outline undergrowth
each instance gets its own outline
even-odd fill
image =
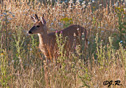
[[[84,51],[84,43],[82,40],[82,44],[75,47],[75,51],[70,53],[69,57],[65,54],[67,54],[64,50],[64,46],[68,37],[64,38],[63,39],[62,32],[58,35],[56,33],[56,39],[58,47],[59,52],[59,56],[57,58],[58,63],[55,66],[52,62],[50,66],[47,65],[48,69],[49,79],[51,88],[104,88],[102,87],[108,88],[108,86],[115,88],[125,88],[126,84],[126,24],[126,8],[123,1],[117,2],[112,1],[114,0],[106,0],[111,1],[114,5],[113,7],[111,3],[102,4],[105,0],[98,0],[99,2],[95,1],[89,2],[89,0],[84,0],[88,2],[81,1],[83,2],[81,3],[78,2],[74,3],[71,0],[67,3],[59,3],[61,2],[53,3],[43,4],[38,1],[40,0],[32,0],[28,2],[28,0],[15,0],[17,1],[9,0],[5,0],[0,3],[0,10],[1,8],[0,17],[0,76],[0,87],[5,88],[45,88],[46,86],[44,77],[44,73],[45,73],[43,64],[44,62],[44,55],[40,51],[38,47],[39,42],[38,41],[38,36],[34,35],[28,35],[27,32],[33,25],[32,20],[31,22],[30,16],[36,13],[40,16],[44,16],[47,21],[47,25],[50,30],[47,31],[50,32],[57,30],[59,31],[62,29],[67,27],[72,24],[78,24],[86,28],[88,32],[88,48]],[[116,85],[116,81],[121,85]],[[84,37],[81,38],[84,40]]]

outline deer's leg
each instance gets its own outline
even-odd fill
[[[50,88],[48,75],[48,68],[46,60],[44,63],[44,72],[45,84],[45,88]]]
[[[49,61],[50,59],[52,63],[53,60],[52,53],[54,52],[52,52],[49,50],[48,49],[49,55]]]
[[[49,77],[48,72],[49,74],[48,67],[48,62],[49,56],[47,55],[45,55],[45,59],[46,58],[44,62],[44,71],[45,83],[45,88],[50,88],[50,84]]]

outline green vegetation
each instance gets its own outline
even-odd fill
[[[40,51],[38,47],[39,42],[37,35],[28,35],[27,32],[33,25],[32,21],[30,16],[36,13],[40,16],[39,17],[44,15],[44,17],[50,30],[48,32],[56,30],[60,30],[72,24],[78,24],[86,28],[88,32],[88,48],[84,51],[84,41],[82,41],[82,44],[76,46],[74,52],[69,52],[70,54],[69,56],[65,55],[67,54],[64,50],[64,46],[66,42],[67,38],[63,38],[61,32],[58,36],[56,32],[56,39],[58,47],[59,52],[59,56],[57,58],[57,63],[50,62],[47,66],[48,70],[47,69],[49,84],[50,88],[103,88],[109,85],[103,85],[103,81],[114,81],[111,83],[115,84],[115,80],[120,80],[122,85],[114,85],[110,85],[110,87],[117,88],[125,88],[126,84],[126,19],[126,10],[125,5],[121,2],[113,7],[112,8],[111,3],[107,4],[106,3],[106,7],[99,3],[84,3],[80,5],[79,3],[73,3],[69,4],[63,3],[53,3],[54,5],[52,6],[49,4],[44,5],[37,0],[31,0],[30,2],[26,2],[27,0],[11,0],[4,0],[4,2],[0,4],[0,45],[0,87],[5,88],[46,88],[46,82],[44,76],[45,73],[43,64],[44,62],[44,55]],[[82,36],[82,40],[84,40],[84,36]]]

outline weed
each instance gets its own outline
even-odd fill
[[[9,81],[11,78],[10,74],[8,72],[9,68],[8,67],[8,60],[7,62],[8,56],[5,50],[2,50],[1,54],[0,55],[0,85],[4,88],[9,88],[9,84],[8,86],[9,82]]]
[[[50,87],[55,88],[78,88],[82,87],[95,88],[102,88],[108,86],[102,83],[107,80],[114,80],[112,81],[120,80],[122,86],[114,85],[109,86],[114,88],[118,87],[125,88],[126,68],[126,59],[125,61],[126,53],[126,21],[125,23],[126,14],[124,10],[124,6],[123,2],[115,3],[119,0],[93,0],[90,3],[89,0],[85,0],[81,2],[77,1],[71,1],[67,3],[62,2],[54,3],[53,0],[46,3],[46,0],[45,0],[44,4],[38,0],[2,0],[2,3],[0,0],[0,45],[1,43],[0,52],[0,87],[5,87],[5,88],[9,87],[24,88],[24,87],[29,88],[45,88],[44,72],[43,67],[43,55],[38,48],[38,37],[34,35],[29,36],[26,32],[33,25],[29,16],[34,14],[38,14],[39,16],[43,16],[47,21],[49,29],[55,29],[59,31],[63,28],[65,28],[72,24],[78,24],[86,28],[88,32],[88,49],[84,50],[85,47],[84,42],[84,34],[82,37],[81,45],[76,46],[75,51],[68,53],[70,54],[68,57],[66,51],[64,51],[65,44],[67,43],[67,37],[64,39],[62,33],[58,34],[56,32],[56,40],[59,50],[57,59],[58,63],[56,66],[52,62],[48,67],[48,71],[50,83]],[[113,4],[118,4],[116,8]],[[54,30],[48,30],[48,32],[52,32]],[[84,63],[86,58],[86,64]],[[60,64],[59,68],[58,64]]]

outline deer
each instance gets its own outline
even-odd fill
[[[58,36],[61,32],[63,36],[63,38],[67,37],[67,43],[65,43],[64,50],[68,51],[66,52],[68,53],[72,51],[73,51],[73,47],[71,46],[73,46],[75,41],[73,40],[76,40],[76,44],[80,44],[81,39],[82,40],[81,36],[82,38],[82,34],[84,34],[85,47],[87,48],[87,30],[83,27],[79,25],[71,25],[68,27],[59,31],[55,32],[47,33],[48,29],[47,25],[46,24],[46,20],[45,22],[44,16],[43,16],[39,18],[37,14],[35,14],[34,18],[32,15],[31,18],[33,20],[34,24],[32,28],[27,32],[30,34],[38,34],[39,40],[39,47],[41,51],[44,55],[46,59],[48,65],[48,60],[51,60],[52,61],[55,56],[58,55],[58,46],[56,40],[56,32]],[[44,66],[45,73],[45,77],[46,83],[47,88],[49,88],[49,82],[48,77],[47,68],[48,67]]]
[[[46,27],[46,22],[44,18],[44,16],[40,17],[40,20],[37,14],[35,14],[35,17],[31,16],[32,21],[33,19],[34,24],[32,28],[30,29],[28,33],[31,34],[38,34],[39,38],[39,47],[41,51],[48,60],[53,60],[54,55],[58,54],[57,53],[58,47],[57,48],[56,37],[56,32],[47,33],[48,29],[47,25]],[[58,36],[61,32],[63,35],[63,37],[67,37],[67,41],[68,41],[65,46],[66,46],[65,48],[68,52],[72,50],[74,48],[70,47],[73,45],[74,41],[74,39],[76,39],[78,44],[79,42],[79,38],[80,40],[82,35],[84,32],[85,38],[85,47],[87,47],[87,30],[83,27],[79,25],[70,25],[70,26],[64,29],[57,32]]]

